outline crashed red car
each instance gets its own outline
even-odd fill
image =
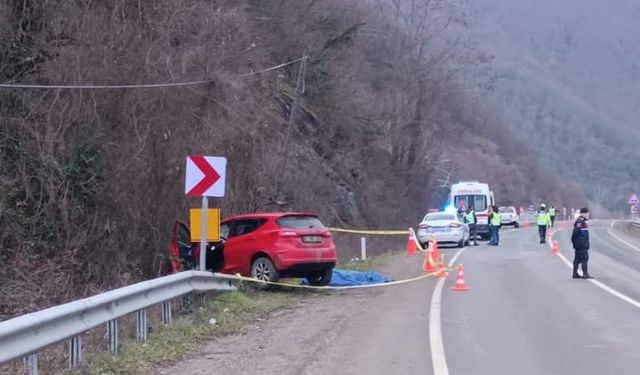
[[[333,270],[337,262],[336,249],[330,232],[315,215],[307,213],[288,212],[284,213],[259,213],[234,216],[221,221],[221,242],[207,244],[206,269],[227,274],[240,274],[254,277],[261,280],[273,282],[286,277],[297,277],[306,278],[311,285],[325,286],[330,283]],[[184,269],[196,268],[199,258],[199,243],[190,243],[190,235],[188,227],[178,221],[175,226],[170,254],[172,261],[171,265],[174,272]]]

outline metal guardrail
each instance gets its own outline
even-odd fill
[[[234,276],[198,271],[187,271],[146,281],[90,297],[21,316],[0,323],[0,364],[23,357],[32,374],[37,374],[37,353],[47,347],[68,339],[70,368],[77,366],[81,358],[81,333],[106,323],[109,337],[109,350],[114,353],[118,351],[117,334],[117,319],[135,312],[137,319],[137,336],[140,341],[146,340],[147,325],[146,318],[146,308],[162,302],[162,323],[171,324],[171,299],[182,296],[190,292],[218,290],[223,291],[235,290],[240,279]]]
[[[634,220],[631,221],[632,226],[639,227],[640,227],[640,221]]]

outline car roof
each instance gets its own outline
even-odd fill
[[[221,221],[225,222],[233,220],[244,219],[256,218],[273,219],[278,219],[285,216],[308,216],[317,217],[317,215],[315,214],[303,212],[259,212],[257,213],[250,213],[231,216],[226,218]]]

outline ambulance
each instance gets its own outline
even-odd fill
[[[475,181],[473,182],[459,182],[451,186],[448,204],[446,210],[451,211],[457,211],[462,210],[466,213],[467,207],[472,207],[476,213],[477,221],[476,231],[477,235],[484,239],[490,238],[488,221],[489,213],[489,207],[494,205],[494,197],[493,193],[490,189],[488,184]]]

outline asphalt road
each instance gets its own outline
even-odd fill
[[[443,294],[443,333],[450,374],[638,374],[640,361],[640,309],[586,280],[571,278],[572,270],[559,257],[551,255],[549,247],[538,243],[537,229],[513,231],[504,236],[501,247],[466,251],[461,258],[469,265],[467,273],[472,291],[465,295]],[[594,222],[591,231],[590,272],[601,282],[636,299],[640,299],[640,253],[619,243],[610,235],[608,222]],[[573,251],[570,245],[570,228],[554,233],[563,254],[570,262],[573,258]],[[640,245],[637,239],[626,238]]]
[[[503,229],[500,247],[481,246],[464,249],[444,249],[448,259],[460,253],[457,261],[464,263],[468,292],[450,291],[455,281],[455,274],[444,280],[428,279],[406,285],[338,293],[311,299],[239,334],[211,342],[190,358],[158,371],[163,374],[472,374],[631,374],[640,374],[640,239],[630,235],[621,224],[612,229],[609,222],[593,222],[591,234],[592,242],[590,272],[597,277],[595,282],[571,279],[571,270],[561,256],[550,255],[550,247],[538,243],[536,229]],[[402,254],[393,258],[383,272],[397,278],[411,277],[420,274],[420,259]],[[555,237],[564,257],[570,262],[573,257],[569,239],[570,229],[556,230]]]

